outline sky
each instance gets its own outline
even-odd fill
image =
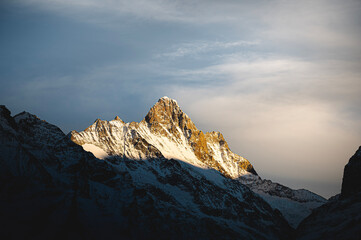
[[[159,98],[166,96],[176,99],[181,107],[191,118],[200,130],[222,132],[232,151],[250,160],[261,177],[274,180],[293,188],[306,188],[328,198],[340,192],[344,165],[361,144],[361,1],[354,0],[273,1],[211,0],[102,0],[1,0],[0,5],[0,104],[4,104],[15,114],[25,110],[58,126],[66,133],[72,130],[82,131],[97,118],[112,120],[117,114],[125,121],[140,121]]]

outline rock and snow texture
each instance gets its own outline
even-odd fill
[[[102,149],[110,156],[116,156],[134,159],[145,159],[161,157],[177,159],[199,167],[216,169],[226,176],[232,178],[237,178],[243,175],[251,173],[257,174],[248,160],[232,152],[229,148],[221,133],[217,132],[204,133],[196,128],[196,127],[189,117],[181,110],[176,101],[164,96],[152,107],[144,119],[139,123],[133,122],[129,123],[125,123],[118,117],[111,121],[105,121],[98,119],[89,127],[81,132],[72,131],[71,135],[71,139],[79,145],[92,144]]]
[[[108,156],[105,160],[99,160],[76,144],[57,127],[39,119],[34,115],[22,113],[13,118],[5,107],[0,107],[0,213],[0,235],[5,239],[181,239],[289,239],[293,231],[282,216],[259,197],[238,181],[227,178],[215,170],[200,168],[186,162],[164,158],[161,153],[149,144],[141,141],[133,148],[143,154],[145,148],[156,157],[141,161]]]
[[[239,180],[260,196],[274,208],[274,209],[278,209],[293,228],[297,228],[300,222],[306,217],[311,214],[312,210],[319,207],[327,202],[327,200],[320,196],[307,190],[303,189],[294,190],[280,184],[267,180],[262,179],[258,176],[242,176]]]
[[[361,161],[361,146],[356,153],[351,158],[345,167],[341,192],[342,193],[331,198],[327,203],[313,211],[311,215],[304,219],[297,230],[297,239],[308,240],[325,239],[336,240],[340,239],[345,240],[357,240],[361,239],[361,189],[360,185]]]

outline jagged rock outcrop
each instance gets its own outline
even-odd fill
[[[106,152],[110,156],[119,156],[134,159],[145,159],[163,156],[168,159],[172,158],[188,162],[200,167],[210,167],[220,172],[224,175],[231,178],[236,178],[242,175],[251,173],[257,175],[255,170],[248,160],[232,152],[229,148],[221,133],[217,132],[205,133],[197,129],[195,125],[187,115],[181,110],[176,101],[167,97],[163,97],[153,106],[143,120],[139,123],[125,123],[118,117],[112,121],[108,121],[96,120],[93,125],[81,132],[72,131],[71,135],[71,139],[79,145],[92,144]]]
[[[292,235],[292,230],[282,216],[259,197],[238,181],[227,178],[212,168],[200,168],[186,162],[157,156],[154,149],[154,157],[142,161],[112,156],[103,160],[98,159],[75,143],[57,127],[39,119],[32,114],[24,113],[11,117],[9,111],[4,107],[0,107],[0,227],[0,235],[5,239],[225,239],[289,239]],[[141,138],[137,143],[129,142],[138,153],[153,152],[150,142],[142,142]],[[115,125],[98,122],[95,124],[108,132]],[[139,132],[125,131],[126,139],[132,137],[137,138]],[[137,124],[128,124],[129,129]],[[130,154],[127,148],[124,155]],[[108,138],[106,133],[103,137]]]
[[[318,208],[313,210],[312,214],[302,221],[297,230],[297,239],[308,240],[324,239],[337,240],[341,239],[344,240],[357,240],[361,239],[361,196],[360,179],[361,167],[360,162],[361,148],[359,148],[357,152],[353,155],[345,167],[341,192],[342,193],[329,199],[327,203]]]
[[[344,198],[348,197],[361,191],[361,145],[356,152],[349,160],[344,169],[343,181],[342,184],[341,197]]]

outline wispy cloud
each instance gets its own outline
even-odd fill
[[[195,24],[204,24],[225,23],[232,24],[232,30],[242,32],[246,29],[253,30],[258,37],[286,42],[322,44],[321,46],[336,46],[343,45],[358,46],[357,37],[360,37],[359,18],[359,12],[361,8],[361,3],[356,0],[348,0],[339,5],[337,1],[327,1],[323,0],[313,1],[291,1],[287,2],[279,0],[269,1],[236,1],[228,0],[224,1],[200,0],[173,1],[167,0],[105,0],[101,1],[93,0],[79,0],[75,1],[69,0],[16,0],[17,3],[50,11],[95,23],[119,25],[124,19],[123,17],[133,17],[141,20],[171,22],[177,22]]]
[[[283,57],[268,57],[250,60],[244,59],[236,61],[224,59],[223,63],[205,67],[200,69],[191,69],[175,70],[171,71],[172,76],[187,79],[197,79],[200,81],[210,78],[217,79],[213,95],[224,94],[228,96],[249,95],[256,94],[266,99],[272,99],[272,103],[279,101],[308,103],[313,102],[317,103],[322,102],[340,110],[349,109],[351,114],[354,110],[354,106],[361,105],[361,100],[359,97],[361,90],[361,81],[358,80],[361,75],[361,70],[357,70],[357,65],[351,64],[347,61],[324,60],[314,61],[309,61],[302,59]]]
[[[223,42],[217,41],[213,42],[207,41],[194,41],[192,42],[184,43],[173,46],[169,52],[162,53],[155,56],[157,58],[174,58],[192,56],[197,56],[200,54],[208,54],[211,52],[217,52],[221,51],[223,52],[229,49],[235,51],[239,51],[240,48],[243,48],[257,45],[260,43],[257,41],[243,41]]]
[[[158,0],[139,0],[135,1],[127,0],[106,0],[102,1],[92,0],[80,0],[76,1],[66,0],[54,0],[50,1],[44,0],[31,0],[27,1],[19,0],[17,1],[28,6],[36,6],[42,9],[49,10],[84,20],[95,22],[113,21],[122,16],[129,16],[144,19],[149,19],[159,21],[186,22],[196,22],[200,23],[205,22],[211,23],[209,22],[223,21],[230,18],[226,16],[219,16],[219,14],[215,14],[215,5],[220,6],[223,5],[212,1],[205,5],[203,1],[180,1]],[[85,18],[93,18],[93,20],[87,19]],[[81,13],[86,15],[77,15]],[[206,9],[203,8],[208,5]]]

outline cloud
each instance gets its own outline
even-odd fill
[[[261,39],[268,39],[277,45],[286,42],[301,45],[315,44],[321,47],[359,46],[358,41],[361,34],[359,12],[361,5],[360,1],[354,0],[345,1],[341,4],[337,1],[327,1],[323,0],[313,1],[294,1],[286,2],[281,0],[267,1],[237,1],[229,0],[223,1],[201,0],[172,1],[168,0],[106,0],[102,1],[92,0],[80,0],[76,1],[66,0],[16,0],[18,4],[54,12],[92,23],[104,25],[121,26],[122,22],[129,23],[129,17],[141,20],[193,24],[226,24],[231,31],[240,35],[246,31]],[[223,25],[216,25],[217,29]]]
[[[256,92],[267,98],[281,101],[290,101],[294,100],[311,101],[316,100],[331,103],[338,107],[344,107],[345,104],[360,104],[359,94],[361,90],[361,82],[358,80],[361,73],[357,66],[347,61],[325,60],[312,61],[301,59],[285,57],[267,57],[263,58],[259,56],[258,59],[233,59],[224,58],[219,60],[219,64],[193,69],[179,69],[163,70],[165,74],[174,78],[198,80],[200,84],[214,83],[217,88],[217,92],[226,92],[230,95],[247,94],[252,94]],[[215,81],[210,82],[210,78]]]
[[[349,47],[357,47],[360,51],[360,46],[357,40],[360,36],[360,19],[358,13],[361,7],[360,1],[347,1],[343,4],[338,4],[337,1],[275,1],[271,11],[263,11],[262,21],[267,25],[262,34],[265,38],[301,45],[312,45],[318,48],[318,51],[326,48]]]
[[[106,0],[102,1],[92,0],[81,0],[77,1],[65,0],[62,1],[58,0],[49,1],[45,0],[31,0],[27,1],[19,0],[17,1],[28,6],[36,6],[42,9],[53,11],[63,14],[91,22],[99,21],[99,22],[104,23],[104,21],[112,21],[123,16],[129,16],[142,19],[149,19],[159,21],[186,22],[212,22],[222,20],[218,17],[211,17],[207,10],[205,11],[199,11],[205,6],[203,2],[199,3],[196,1],[178,1],[156,0],[139,0],[135,1],[125,0]],[[212,12],[216,9],[208,8],[208,10],[213,9]],[[213,6],[215,3],[210,2]],[[223,20],[228,18],[226,16]]]
[[[250,41],[241,41],[225,42],[217,41],[213,42],[207,41],[191,41],[193,42],[184,43],[177,45],[173,46],[171,51],[164,53],[156,55],[155,58],[177,58],[182,57],[197,56],[201,54],[208,54],[211,52],[217,52],[221,51],[223,52],[226,50],[231,49],[232,51],[237,50],[241,48],[253,46],[258,44],[257,40],[252,42]]]

